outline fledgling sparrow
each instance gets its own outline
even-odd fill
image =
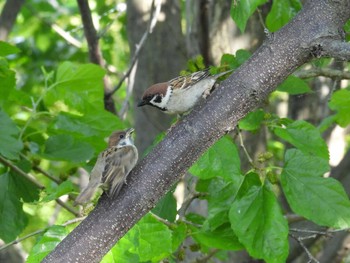
[[[124,184],[129,173],[137,163],[138,157],[138,152],[130,135],[135,131],[132,127],[124,131],[114,131],[109,138],[108,144],[108,148],[99,154],[98,158],[94,167],[91,172],[90,180],[86,188],[82,190],[82,191],[76,199],[74,205],[80,204],[81,205],[85,204],[91,200],[99,187],[103,189],[109,197],[116,197]]]
[[[199,101],[201,97],[209,94],[217,79],[233,70],[226,71],[215,75],[210,75],[209,69],[200,71],[184,76],[179,76],[167,82],[159,83],[152,85],[143,93],[142,99],[138,104],[139,108],[140,106],[149,105],[155,107],[169,114],[181,114],[185,113],[194,107],[195,104]]]

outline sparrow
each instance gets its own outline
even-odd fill
[[[107,149],[100,153],[94,167],[91,172],[89,182],[86,188],[82,190],[82,191],[75,200],[74,205],[81,205],[85,204],[91,200],[99,187],[106,192],[109,197],[116,197],[121,189],[124,183],[126,184],[126,178],[137,162],[138,158],[138,151],[133,142],[131,136],[134,131],[133,127],[123,131],[114,131],[109,138]]]
[[[145,105],[149,105],[157,108],[168,114],[178,114],[180,115],[187,112],[194,107],[195,104],[199,101],[202,96],[205,98],[210,92],[218,78],[228,73],[234,71],[232,70],[227,71],[214,75],[210,75],[209,69],[205,69],[185,76],[179,76],[167,82],[159,83],[153,85],[146,89],[140,101],[137,106],[140,107]]]

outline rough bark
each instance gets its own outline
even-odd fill
[[[9,34],[16,20],[18,14],[24,2],[24,0],[7,0],[0,15],[0,40],[4,40],[3,41],[7,40]]]
[[[163,0],[161,10],[156,27],[152,33],[148,38],[142,50],[138,59],[134,88],[134,96],[136,104],[140,100],[145,89],[152,84],[159,82],[163,82],[175,77],[185,66],[186,59],[185,45],[181,29],[181,12],[178,1],[172,0]],[[147,106],[141,108],[135,107],[134,111],[135,127],[137,136],[135,143],[142,154],[151,144],[159,133],[166,130],[170,126],[170,122],[173,117],[169,116],[154,108]],[[130,0],[127,3],[127,29],[130,48],[133,54],[135,51],[135,44],[138,43],[146,29],[149,18],[149,13],[151,5],[151,0],[146,1]]]
[[[236,125],[237,121],[259,105],[276,87],[280,83],[299,66],[311,60],[315,54],[315,50],[322,55],[335,54],[335,46],[344,45],[341,35],[339,30],[350,17],[350,0],[310,0],[291,22],[274,34],[253,54],[251,58],[222,83],[220,88],[216,89],[206,102],[194,108],[192,112],[174,127],[167,135],[135,168],[129,176],[130,180],[116,200],[110,200],[103,196],[97,206],[83,222],[76,228],[45,258],[43,262],[98,262],[103,256],[140,218],[146,214],[207,148],[214,144],[219,138]],[[332,39],[331,50],[327,47]]]

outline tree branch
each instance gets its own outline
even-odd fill
[[[1,156],[0,157],[0,162],[2,163],[21,176],[25,178],[35,185],[37,187],[42,190],[45,189],[45,186],[43,185],[32,176],[26,173],[21,169],[7,160]],[[59,199],[55,199],[55,200],[57,203],[58,204],[77,217],[80,216],[80,213],[78,212],[70,206],[68,205],[58,198]]]
[[[156,25],[159,13],[160,13],[161,5],[161,1],[157,0],[153,0],[151,7],[150,14],[150,19],[148,25],[148,26],[140,41],[136,46],[135,52],[131,60],[129,67],[127,71],[119,81],[117,85],[114,87],[115,88],[106,95],[111,96],[122,86],[122,85],[127,78],[128,78],[132,71],[138,59],[140,53],[148,37],[153,31],[153,30]]]
[[[5,41],[8,37],[9,34],[16,20],[16,18],[24,2],[24,0],[7,0],[0,15],[0,40],[1,40]]]
[[[39,234],[43,233],[49,229],[49,227],[42,229],[33,232],[27,235],[17,239],[4,245],[0,247],[0,251],[5,249],[11,246],[19,243],[29,238]],[[79,217],[68,221],[62,224],[62,226],[68,226],[68,225],[76,223],[81,221],[87,217]]]
[[[311,52],[316,41],[326,36],[339,37],[339,30],[350,17],[350,4],[348,0],[338,0],[336,4],[330,5],[328,0],[308,0],[302,9],[290,23],[286,25],[264,44],[239,68],[227,79],[221,83],[221,87],[215,90],[212,95],[208,97],[206,101],[193,109],[191,113],[175,126],[167,135],[133,170],[129,176],[128,184],[124,186],[116,200],[108,199],[105,195],[101,197],[97,206],[81,224],[76,227],[42,262],[98,262],[120,238],[141,218],[148,212],[199,157],[206,150],[228,131],[233,129],[239,120],[263,102],[272,91],[297,68],[313,58]]]
[[[330,39],[326,39],[321,42],[322,54],[324,56],[335,58],[343,61],[346,60],[350,60],[350,43],[339,40]]]
[[[95,28],[92,20],[90,6],[89,8],[88,0],[77,0],[82,19],[84,29],[84,33],[88,44],[89,54],[90,61],[95,64],[99,65],[103,68],[105,67],[105,63],[100,50],[99,45],[99,39]],[[108,76],[104,76],[104,103],[105,109],[116,115],[116,109],[112,97],[107,95],[110,93],[111,88]]]
[[[301,70],[294,73],[292,74],[295,76],[304,79],[322,76],[325,77],[327,77],[333,79],[350,79],[350,72],[345,72],[340,70],[328,68],[313,68],[315,69],[305,70]]]

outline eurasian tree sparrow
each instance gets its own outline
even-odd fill
[[[158,83],[151,86],[144,92],[142,99],[138,104],[138,106],[150,105],[159,109],[169,114],[181,114],[185,113],[194,107],[194,106],[203,95],[208,95],[218,78],[232,71],[232,70],[227,71],[214,75],[210,75],[209,69],[200,71],[184,76],[180,76],[169,81],[168,82]]]
[[[74,205],[80,204],[81,205],[85,204],[91,200],[99,187],[105,191],[109,197],[116,197],[124,184],[129,173],[137,163],[138,157],[138,152],[130,135],[135,131],[131,128],[124,131],[116,131],[109,137],[108,148],[99,154],[98,158],[94,167],[91,172],[90,180],[87,186],[79,195],[75,200]]]

